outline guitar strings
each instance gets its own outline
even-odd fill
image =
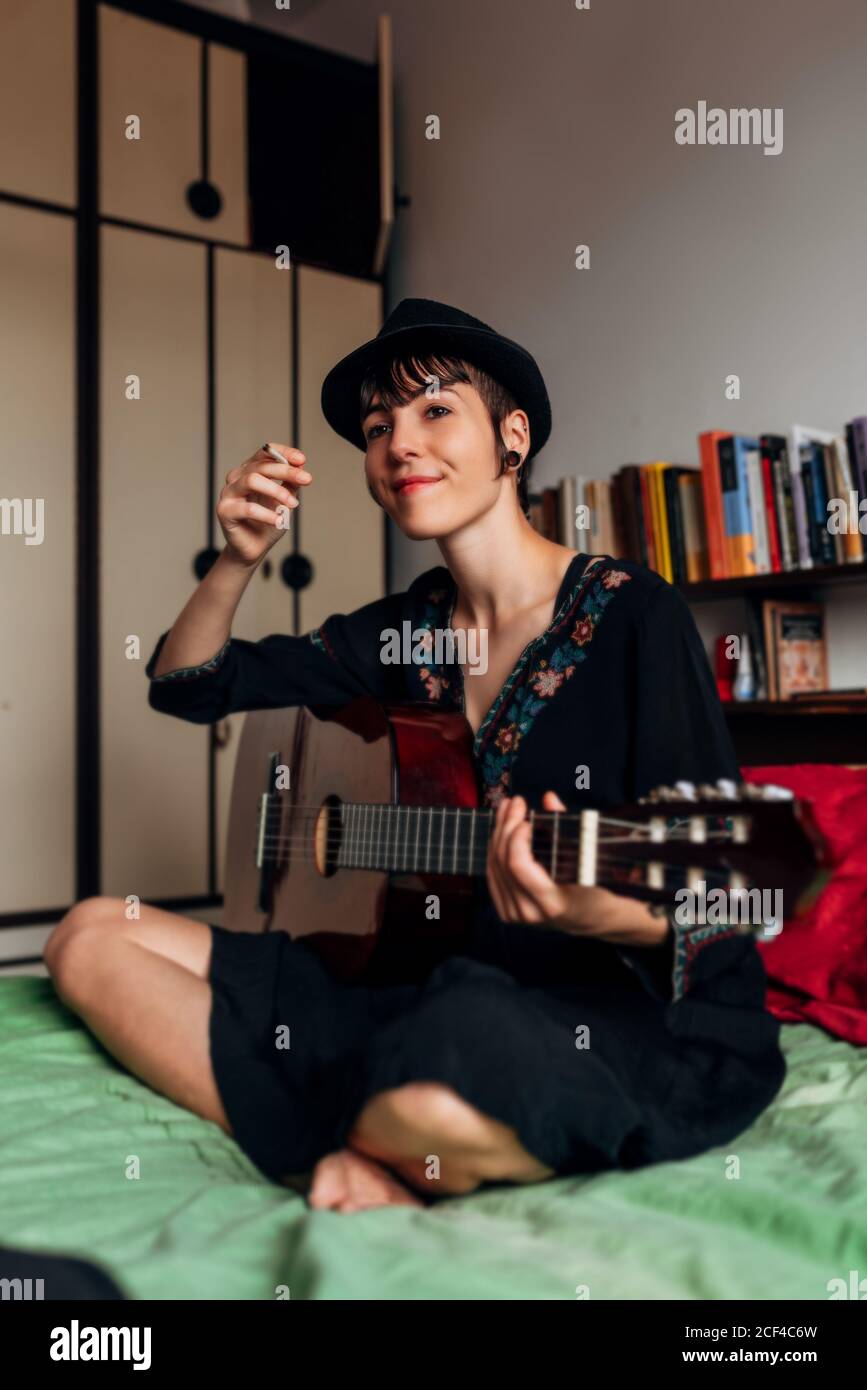
[[[255,838],[253,851],[264,848],[274,864],[276,855],[280,850],[300,852],[302,860],[314,861],[317,855],[315,824],[325,812],[327,820],[323,843],[318,850],[337,868],[356,868],[364,871],[475,874],[485,873],[487,850],[479,847],[470,854],[457,844],[444,856],[431,846],[433,855],[450,859],[449,870],[417,865],[413,870],[395,865],[383,866],[334,862],[335,853],[345,843],[349,855],[373,850],[373,838],[378,837],[384,850],[400,857],[400,822],[399,814],[382,838],[382,812],[394,813],[403,808],[395,803],[356,803],[333,805],[290,803],[291,831],[267,830]],[[627,864],[634,870],[647,861],[637,861],[630,856],[607,853],[605,847],[612,844],[653,844],[688,843],[699,847],[713,841],[730,841],[728,831],[720,829],[708,832],[703,840],[691,840],[686,817],[664,817],[676,821],[673,827],[667,827],[664,840],[653,840],[651,828],[625,819],[599,814],[597,825],[627,828],[632,832],[627,836],[604,835],[599,838],[596,860],[598,868]],[[439,812],[443,840],[449,812],[475,812],[482,820],[484,832],[491,829],[495,813],[489,808],[407,806],[407,811],[429,812],[428,838],[433,830],[433,816]],[[556,869],[570,874],[564,882],[577,881],[579,845],[557,842]],[[544,829],[547,822],[579,822],[581,812],[534,811],[522,823],[529,822],[534,829],[541,822]],[[380,816],[376,825],[368,818],[356,825],[349,825],[343,814],[348,805]],[[726,870],[702,869],[706,881],[729,882]],[[684,873],[689,866],[655,857],[652,862],[663,869],[677,870]],[[410,820],[407,814],[403,848],[405,857],[409,846]],[[279,801],[272,811],[282,814],[282,806]],[[660,815],[666,803],[657,803],[660,811],[648,813]],[[637,884],[632,880],[632,886],[650,888],[647,884]],[[420,815],[416,827],[416,840],[421,823]],[[267,793],[270,798],[284,793]],[[414,846],[414,856],[420,852]]]
[[[378,813],[382,811],[396,812],[402,810],[443,815],[443,822],[449,813],[475,814],[479,818],[484,818],[491,822],[495,813],[488,808],[427,806],[411,804],[406,806],[392,802],[376,803],[341,803],[335,806],[324,804],[289,803],[291,816],[298,812],[307,813],[301,818],[317,817],[324,812],[332,816],[339,812],[341,824],[345,824],[343,810],[347,807]],[[533,822],[557,820],[561,822],[578,821],[582,819],[583,812],[560,812],[540,810],[533,810],[531,814]],[[650,833],[649,828],[630,820],[599,814],[597,824],[623,827],[638,831]],[[661,810],[647,812],[653,818],[666,818]],[[714,812],[713,816],[729,819],[733,813]],[[692,817],[683,815],[675,817],[666,817],[682,822]],[[284,793],[267,793],[268,797]],[[668,803],[658,803],[661,809]]]
[[[450,867],[441,869],[418,864],[411,868],[394,865],[382,866],[371,864],[359,865],[345,862],[333,864],[335,868],[380,872],[448,873],[467,875],[484,874],[487,861],[479,862],[480,852],[471,858],[460,852],[446,857],[451,859]],[[299,857],[304,862],[314,862],[317,856],[315,844],[310,837],[302,836],[292,843],[293,857]],[[640,868],[643,861],[637,861],[628,856],[621,856],[599,853],[596,858],[597,868],[624,864],[633,869]],[[577,882],[578,853],[564,850],[557,857],[557,869],[566,872],[573,863],[576,874],[558,882],[569,883]],[[725,870],[702,868],[705,882],[728,883],[728,874]],[[651,862],[663,869],[685,872],[691,866],[656,858]],[[633,882],[633,886],[648,889],[655,885]],[[251,846],[251,854],[254,859],[258,841]],[[325,857],[327,863],[329,849],[334,847],[325,845]],[[281,867],[272,858],[268,866]],[[360,845],[361,851],[371,847]]]

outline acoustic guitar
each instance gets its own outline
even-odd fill
[[[247,713],[237,756],[230,810],[226,868],[225,923],[229,929],[250,932],[282,930],[316,948],[335,975],[349,980],[374,969],[385,957],[398,975],[414,976],[462,947],[477,900],[477,881],[484,877],[494,811],[479,804],[472,731],[463,714],[416,704],[385,705],[365,696],[340,707],[293,707]],[[601,886],[619,894],[676,907],[678,890],[781,891],[789,917],[816,883],[825,848],[808,809],[783,788],[719,782],[715,785],[658,787],[636,803],[611,809],[530,813],[532,852],[556,882]],[[761,921],[738,929],[762,933]]]

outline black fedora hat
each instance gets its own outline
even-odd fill
[[[376,337],[347,355],[330,370],[322,385],[321,404],[326,420],[338,434],[363,451],[368,447],[359,421],[361,384],[369,369],[408,349],[434,350],[459,356],[492,376],[509,391],[529,419],[531,435],[530,458],[540,451],[552,431],[549,397],[539,367],[530,353],[486,324],[455,307],[427,299],[409,298],[401,300],[385,321]]]

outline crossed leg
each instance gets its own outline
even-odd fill
[[[126,920],[124,899],[93,896],[74,905],[57,926],[45,946],[44,960],[60,997],[119,1062],[154,1089],[231,1133],[211,1066],[209,1042],[211,991],[208,981],[212,936],[208,925],[143,903],[138,921]]]
[[[82,1020],[108,1051],[147,1085],[232,1134],[210,1060],[209,1032],[212,992],[208,982],[212,937],[209,925],[143,903],[138,921],[126,920],[124,899],[94,896],[75,904],[55,928],[44,949],[44,960],[60,997]],[[485,1181],[534,1182],[553,1174],[521,1146],[514,1131],[468,1104],[450,1088],[433,1083],[413,1083],[373,1096],[356,1119],[345,1150],[325,1156],[315,1168],[309,1198],[311,1206],[348,1211],[397,1202],[420,1204],[410,1190],[457,1195],[474,1191]]]
[[[423,1205],[411,1192],[422,1192],[426,1196],[471,1194],[487,1180],[528,1184],[553,1176],[553,1172],[523,1148],[514,1130],[475,1108],[447,1086],[436,1083],[409,1083],[373,1096],[359,1114],[348,1137],[349,1148],[325,1157],[316,1167],[309,1197],[310,1205],[348,1212],[385,1204]],[[388,1169],[398,1174],[405,1188],[397,1187]]]

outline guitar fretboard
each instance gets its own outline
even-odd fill
[[[341,805],[341,831],[336,861],[338,866],[396,872],[484,875],[494,814],[490,809],[351,803]],[[578,835],[575,824],[561,826],[558,816],[547,813],[543,822],[536,823],[534,813],[530,814],[532,852],[555,880],[564,881],[575,878]]]

